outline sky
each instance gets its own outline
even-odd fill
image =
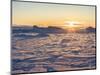
[[[56,26],[60,27],[64,28],[62,27],[67,27],[69,25],[77,25],[81,27],[86,27],[90,26],[95,27],[95,6],[85,6],[73,5],[53,4],[42,3],[30,2],[23,2],[13,1],[12,4],[12,26],[31,26],[36,25],[41,27]]]

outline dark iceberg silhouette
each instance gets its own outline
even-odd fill
[[[68,31],[63,29],[62,28],[49,26],[50,27],[42,27],[34,26],[32,27],[15,27],[11,29],[13,29],[12,32],[15,33],[22,33],[20,32],[24,33],[28,33],[33,32],[42,34],[49,33],[66,33]]]
[[[86,32],[96,32],[96,28],[91,27],[87,27],[86,30]]]
[[[41,35],[42,34],[43,36],[43,34],[47,36],[48,33],[67,33],[68,31],[69,30],[65,29],[53,26],[43,27],[39,27],[35,25],[32,27],[13,27],[12,29],[12,33],[31,33],[29,32],[39,33]],[[96,28],[90,27],[88,27],[84,29],[80,29],[75,32],[79,33],[87,33],[96,32]]]

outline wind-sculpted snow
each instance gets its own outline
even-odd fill
[[[79,70],[88,69],[92,69],[96,68],[96,52],[95,37],[95,33],[65,33],[55,34],[51,33],[47,34],[41,34],[32,32],[28,33],[24,33],[20,32],[22,33],[13,33],[12,38],[12,73],[28,73],[45,72],[62,71]]]

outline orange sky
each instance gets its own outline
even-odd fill
[[[40,26],[51,26],[66,27],[72,23],[72,21],[74,26],[74,24],[76,25],[82,27],[86,27],[90,26],[95,27],[95,6],[83,6],[73,5],[69,5],[65,4],[67,5],[54,4],[38,3],[27,2],[13,1],[12,4],[12,23],[13,27],[15,25],[21,26],[24,25],[24,26],[26,25],[31,26],[35,25]],[[69,24],[66,22],[70,22]],[[78,22],[78,25],[77,24]]]

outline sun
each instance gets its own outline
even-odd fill
[[[66,27],[69,32],[74,32],[80,27],[80,23],[76,21],[66,21],[65,24]]]

